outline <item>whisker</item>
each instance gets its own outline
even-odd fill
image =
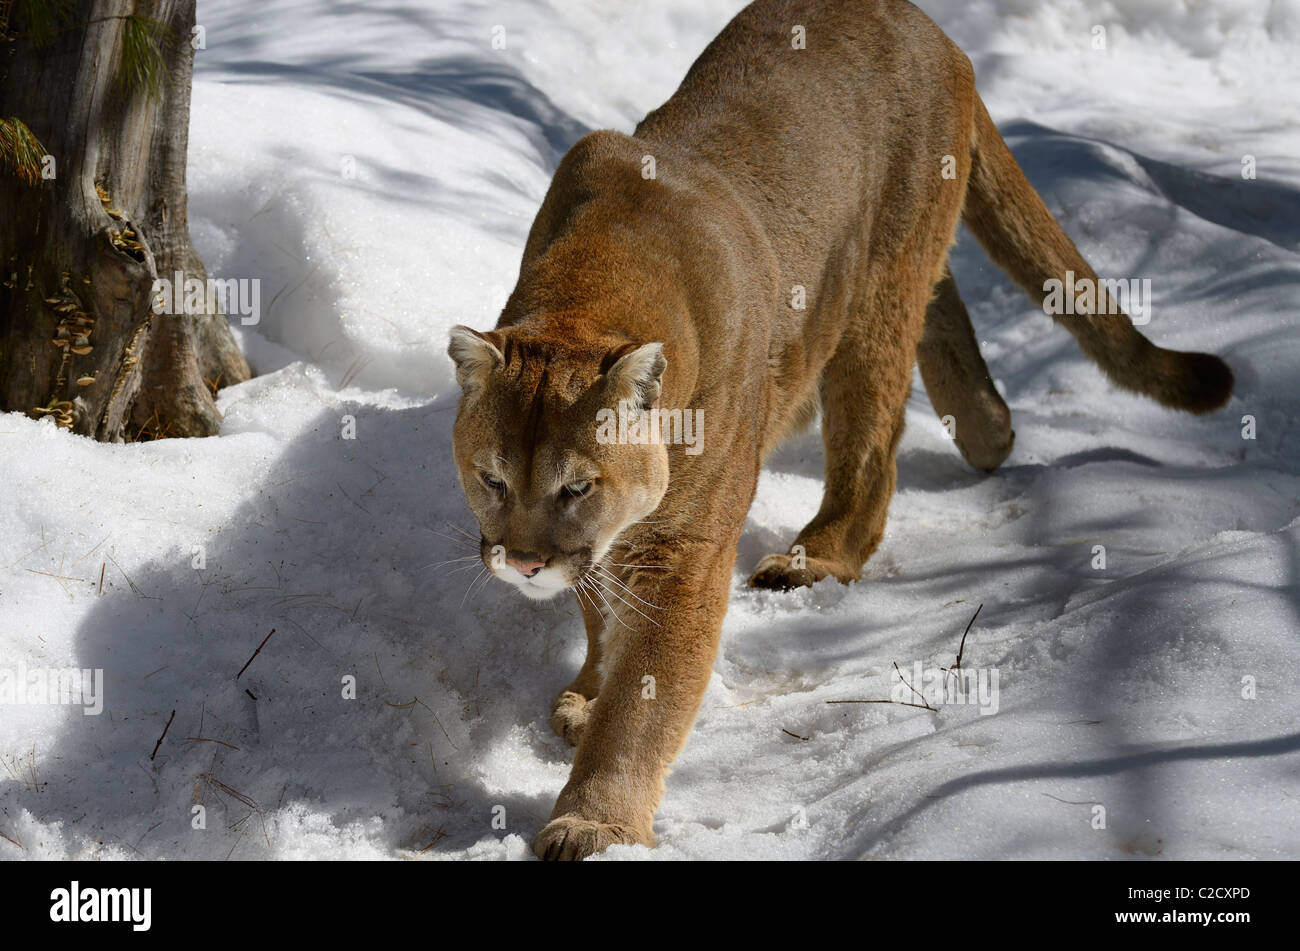
[[[586,592],[587,596],[587,601],[603,620],[605,616],[604,612],[600,609],[591,593],[591,585],[588,579],[580,576],[575,591],[579,589]]]
[[[619,595],[617,591],[605,587],[597,580],[597,584],[607,593],[614,597],[619,601],[627,606],[646,620],[657,627],[660,627],[659,623],[655,621]]]
[[[479,574],[469,583],[463,596],[460,604],[460,608],[463,608],[470,591],[474,585],[483,575],[488,570],[486,566],[483,566],[480,570]]]
[[[489,571],[480,584],[478,588],[471,593],[471,601],[488,585],[495,576],[493,572]]]
[[[663,565],[651,565],[629,564],[608,562],[607,564],[616,567],[620,567],[636,569],[644,568],[649,569],[659,569],[675,571],[676,567]]]
[[[477,545],[481,540],[462,527],[450,522],[445,523],[446,527],[450,528],[458,532],[471,542]]]
[[[436,569],[451,564],[462,562],[470,562],[479,560],[479,555],[468,555],[462,557],[450,559],[440,562],[427,565],[418,570],[427,570],[431,568]]]
[[[594,568],[603,572],[607,579],[614,582],[620,588],[628,594],[642,603],[655,610],[663,610],[660,606],[646,600],[635,593],[629,586],[606,569],[598,565]]]
[[[446,572],[448,578],[453,575],[474,567],[477,564],[481,564],[481,559],[476,556],[467,564],[461,565]]]
[[[590,604],[591,608],[597,612],[603,618],[603,614],[593,600],[589,596],[584,600],[584,582],[580,578],[578,584],[573,587],[575,594],[582,605]]]
[[[476,541],[470,541],[454,536],[439,532],[435,530],[426,528],[425,530],[442,538],[456,545],[459,545],[478,550],[479,546]]]
[[[496,576],[495,572],[489,569],[481,582],[478,589],[471,594],[471,599],[483,590]]]
[[[616,611],[605,597],[605,593],[601,588],[598,582],[592,585],[590,590],[594,591],[601,599],[609,610],[611,616],[617,621],[629,630],[634,630],[619,617]]]

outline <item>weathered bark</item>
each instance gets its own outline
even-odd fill
[[[153,313],[153,281],[182,271],[186,278],[207,279],[188,233],[185,179],[193,50],[189,42],[195,14],[195,0],[98,0],[75,4],[69,27],[42,49],[24,37],[0,45],[0,116],[21,118],[55,159],[56,176],[33,187],[0,172],[0,409],[52,416],[58,424],[100,440],[212,435],[220,424],[213,389],[247,379],[250,373],[222,315]],[[167,77],[158,96],[128,89],[120,80],[124,18],[133,13],[169,25],[176,41],[165,48]]]

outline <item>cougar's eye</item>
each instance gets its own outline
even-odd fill
[[[492,475],[485,473],[480,473],[480,479],[487,488],[496,493],[504,493],[506,486],[504,481]]]
[[[582,480],[563,485],[563,491],[565,495],[571,498],[580,498],[588,494],[593,486],[593,480]]]

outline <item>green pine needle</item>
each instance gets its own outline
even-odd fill
[[[33,186],[37,185],[41,178],[41,166],[46,150],[26,125],[18,119],[12,117],[8,119],[0,119],[0,165],[9,169],[26,184]]]
[[[107,20],[122,20],[122,57],[116,80],[119,86],[129,92],[143,92],[156,99],[168,80],[167,57],[175,41],[174,31],[167,24],[145,16],[134,14],[93,19],[84,24],[74,23],[74,0],[0,0],[0,34],[10,39],[30,39],[34,47],[39,49],[51,43],[57,34]],[[6,11],[9,15],[7,26],[3,21]]]
[[[12,32],[20,32],[31,38],[35,46],[39,48],[49,44],[62,25],[70,18],[72,10],[72,0],[13,0],[9,20],[9,27]]]
[[[124,20],[122,62],[118,80],[127,89],[134,92],[147,92],[150,97],[157,98],[163,85],[167,81],[166,52],[174,41],[174,34],[170,27],[159,21],[137,15],[130,15]]]

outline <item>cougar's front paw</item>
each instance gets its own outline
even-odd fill
[[[552,707],[552,712],[549,722],[552,729],[571,746],[576,746],[593,711],[596,698],[588,699],[579,694],[566,690],[557,697]]]
[[[591,821],[574,815],[566,815],[552,820],[539,833],[534,843],[534,853],[540,858],[547,861],[578,861],[616,844],[641,844],[654,848],[655,842],[653,835],[638,833],[628,826]]]
[[[826,560],[807,556],[801,558],[802,567],[795,567],[793,557],[788,554],[771,554],[762,559],[748,581],[750,587],[784,591],[813,584],[828,576],[834,576],[845,583],[858,579],[860,573],[851,571],[843,566],[837,566]]]

